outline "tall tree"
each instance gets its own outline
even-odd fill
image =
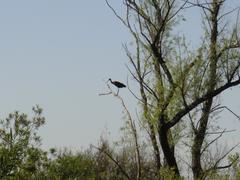
[[[209,122],[211,119],[210,115],[214,110],[216,103],[216,96],[220,94],[223,91],[227,89],[229,85],[235,85],[239,84],[239,55],[240,40],[238,37],[236,26],[231,30],[229,30],[230,34],[229,38],[225,33],[227,29],[225,26],[221,27],[221,21],[226,14],[222,14],[222,9],[223,5],[227,1],[217,0],[213,0],[207,4],[195,4],[196,6],[201,8],[204,13],[203,17],[206,21],[205,30],[205,42],[200,48],[205,49],[198,54],[204,60],[200,60],[205,64],[203,70],[206,75],[205,79],[202,71],[201,73],[203,78],[202,83],[199,87],[202,89],[205,88],[204,94],[210,94],[218,89],[221,90],[214,95],[207,98],[201,105],[201,111],[199,116],[198,123],[192,126],[194,134],[193,143],[191,148],[192,150],[192,169],[195,179],[200,179],[204,175],[204,171],[201,164],[201,160],[203,145],[207,132],[209,128]],[[216,167],[212,167],[210,168],[218,169],[217,164]]]
[[[188,126],[186,119],[190,119],[190,125],[193,132],[193,142],[191,145],[192,169],[195,179],[200,178],[204,172],[201,165],[201,158],[203,145],[209,125],[210,115],[213,111],[213,105],[216,104],[216,97],[220,96],[223,92],[230,88],[240,84],[239,66],[240,52],[240,41],[238,37],[238,25],[231,30],[230,36],[224,33],[229,26],[224,26],[220,30],[220,22],[229,12],[221,12],[222,7],[228,0],[210,0],[200,4],[200,1],[180,0],[122,0],[125,6],[126,16],[120,16],[107,0],[108,5],[117,17],[128,29],[132,35],[135,43],[135,49],[133,50],[125,46],[126,53],[130,61],[129,71],[139,86],[139,96],[133,93],[141,104],[143,114],[143,121],[148,131],[154,154],[155,163],[159,172],[163,166],[172,170],[176,176],[180,176],[179,166],[177,159],[175,147],[180,138],[180,134],[185,126]],[[174,35],[174,29],[181,20],[182,10],[187,8],[200,8],[203,13],[204,35],[202,36],[203,42],[195,51],[190,51],[182,37]]]

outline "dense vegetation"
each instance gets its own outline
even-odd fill
[[[57,150],[53,148],[46,152],[40,148],[41,139],[38,135],[38,129],[45,123],[45,119],[42,115],[42,110],[39,106],[33,107],[34,116],[30,118],[25,114],[17,112],[11,113],[7,118],[0,120],[0,179],[84,179],[126,179],[126,175],[130,179],[134,179],[136,176],[136,166],[132,149],[126,146],[118,150],[114,150],[114,148],[109,146],[107,140],[101,139],[97,148],[93,146],[84,151],[72,153],[70,149]],[[146,179],[151,179],[155,177],[154,166],[150,158],[145,157],[143,169]]]
[[[33,108],[33,117],[17,112],[11,113],[7,118],[0,120],[0,179],[104,179],[120,179],[137,180],[158,179],[162,180],[179,179],[240,179],[240,161],[236,146],[222,148],[219,139],[229,131],[219,126],[219,121],[226,121],[222,116],[223,111],[229,111],[236,119],[240,119],[237,115],[222,103],[220,99],[225,91],[240,85],[240,60],[239,7],[228,11],[224,8],[228,0],[175,0],[122,0],[126,11],[123,15],[119,14],[110,3],[106,0],[108,6],[113,13],[128,30],[132,36],[132,42],[130,46],[124,46],[129,62],[128,70],[138,88],[138,92],[133,92],[129,83],[128,88],[138,102],[137,118],[134,118],[128,109],[123,98],[112,90],[110,85],[106,85],[110,91],[100,95],[111,95],[119,100],[126,115],[124,127],[121,128],[123,133],[120,141],[110,144],[107,139],[101,138],[98,145],[93,145],[84,151],[73,152],[69,149],[51,149],[47,152],[41,149],[41,138],[38,134],[38,129],[45,123],[45,119],[42,115],[42,109],[37,106]],[[201,42],[196,49],[191,48],[183,34],[176,34],[175,27],[185,21],[184,10],[193,8],[202,15],[202,33],[199,37]],[[224,22],[229,14],[234,14],[236,18],[229,23]]]
[[[33,107],[34,116],[30,118],[25,114],[17,112],[12,113],[6,118],[1,120],[0,143],[0,179],[68,179],[78,179],[83,180],[98,179],[100,180],[111,179],[115,180],[120,179],[136,179],[138,171],[138,168],[133,141],[125,136],[125,140],[111,145],[109,143],[106,139],[100,138],[98,146],[92,146],[83,151],[73,152],[69,149],[58,150],[53,148],[46,152],[40,148],[41,139],[38,135],[38,129],[45,123],[45,119],[42,115],[42,110],[39,106]],[[171,170],[167,169],[163,169],[159,173],[153,159],[151,156],[152,152],[148,149],[149,144],[141,144],[140,154],[141,158],[141,179],[158,179],[159,174],[166,179],[175,179],[177,178]],[[232,168],[227,171],[210,173],[208,179],[214,178],[217,179],[227,179],[231,177],[240,177],[240,161],[236,160],[237,154],[229,157],[229,162],[232,162]]]

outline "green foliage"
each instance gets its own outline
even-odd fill
[[[169,167],[165,167],[161,168],[160,172],[161,178],[162,176],[164,180],[174,180],[172,179],[177,180],[183,180],[183,177],[180,177],[175,174],[173,170],[168,168]]]
[[[84,153],[77,153],[75,154],[70,151],[65,150],[64,152],[61,152],[56,155],[55,159],[50,161],[47,170],[47,178],[50,179],[90,179],[94,179],[94,162],[91,157],[90,154]]]
[[[34,117],[30,118],[24,113],[20,114],[18,111],[9,114],[7,118],[0,121],[0,178],[4,178],[17,176],[20,172],[25,171],[32,173],[36,171],[36,163],[42,158],[43,152],[36,147],[40,144],[40,138],[37,134],[37,129],[45,123],[45,119],[42,115],[42,110],[39,106],[33,107]]]
[[[107,179],[122,180],[127,179],[123,172],[124,170],[132,180],[136,179],[136,171],[137,173],[135,154],[135,149],[132,145],[131,139],[118,142],[118,146],[110,146],[107,140],[101,139],[99,145],[99,149],[88,148],[86,151],[77,152],[75,153],[67,149],[60,151],[54,148],[51,148],[48,153],[42,150],[40,147],[41,138],[37,134],[38,128],[44,124],[46,120],[42,116],[42,110],[38,106],[33,109],[34,115],[31,119],[25,114],[21,114],[18,112],[11,113],[8,117],[0,122],[1,127],[0,132],[0,178],[12,180],[19,179],[25,179],[30,180],[34,179],[45,180],[53,179],[60,180],[103,180]],[[163,166],[158,174],[156,168],[147,144],[140,144],[141,168],[142,180],[165,178],[163,179],[170,180],[175,179],[180,180],[184,178],[176,176],[173,170]],[[240,175],[239,161],[238,154],[229,156],[229,162],[233,164],[231,172],[221,173],[217,171],[210,171],[205,176],[206,179],[239,179]]]
[[[240,164],[239,153],[235,153],[237,154],[230,155],[228,158],[230,163],[232,163],[232,173],[234,177],[235,180],[240,179]]]

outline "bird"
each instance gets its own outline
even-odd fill
[[[118,81],[112,81],[110,77],[109,80],[107,81],[109,81],[118,88],[117,95],[119,91],[119,88],[125,88],[126,86],[126,85]]]

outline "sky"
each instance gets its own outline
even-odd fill
[[[119,130],[123,123],[123,113],[119,101],[111,96],[101,96],[97,94],[107,92],[106,83],[109,77],[126,83],[129,74],[125,65],[128,61],[121,44],[131,41],[129,33],[113,14],[103,0],[92,1],[64,0],[43,0],[39,1],[27,0],[13,1],[0,1],[0,115],[1,120],[9,113],[17,110],[31,115],[32,106],[39,104],[43,109],[43,114],[46,119],[46,124],[39,131],[42,141],[42,147],[47,149],[52,147],[86,148],[92,143],[96,144],[102,135],[115,139],[119,136]],[[198,42],[199,28],[192,31],[192,27],[199,27],[199,16],[192,11],[188,11],[187,22],[180,27],[179,32],[191,33],[189,41],[194,44]],[[234,110],[240,114],[240,103],[232,96],[239,97],[239,87],[238,90],[231,90],[231,94],[224,95],[223,102],[231,105]],[[122,89],[120,92],[129,108],[135,113],[136,109],[136,101],[127,89]],[[122,4],[115,1],[111,1],[116,8],[121,12]],[[226,118],[233,119],[232,123],[237,123],[231,115],[226,113]],[[237,1],[233,0],[231,5],[236,5]],[[223,124],[224,126],[230,123]]]

